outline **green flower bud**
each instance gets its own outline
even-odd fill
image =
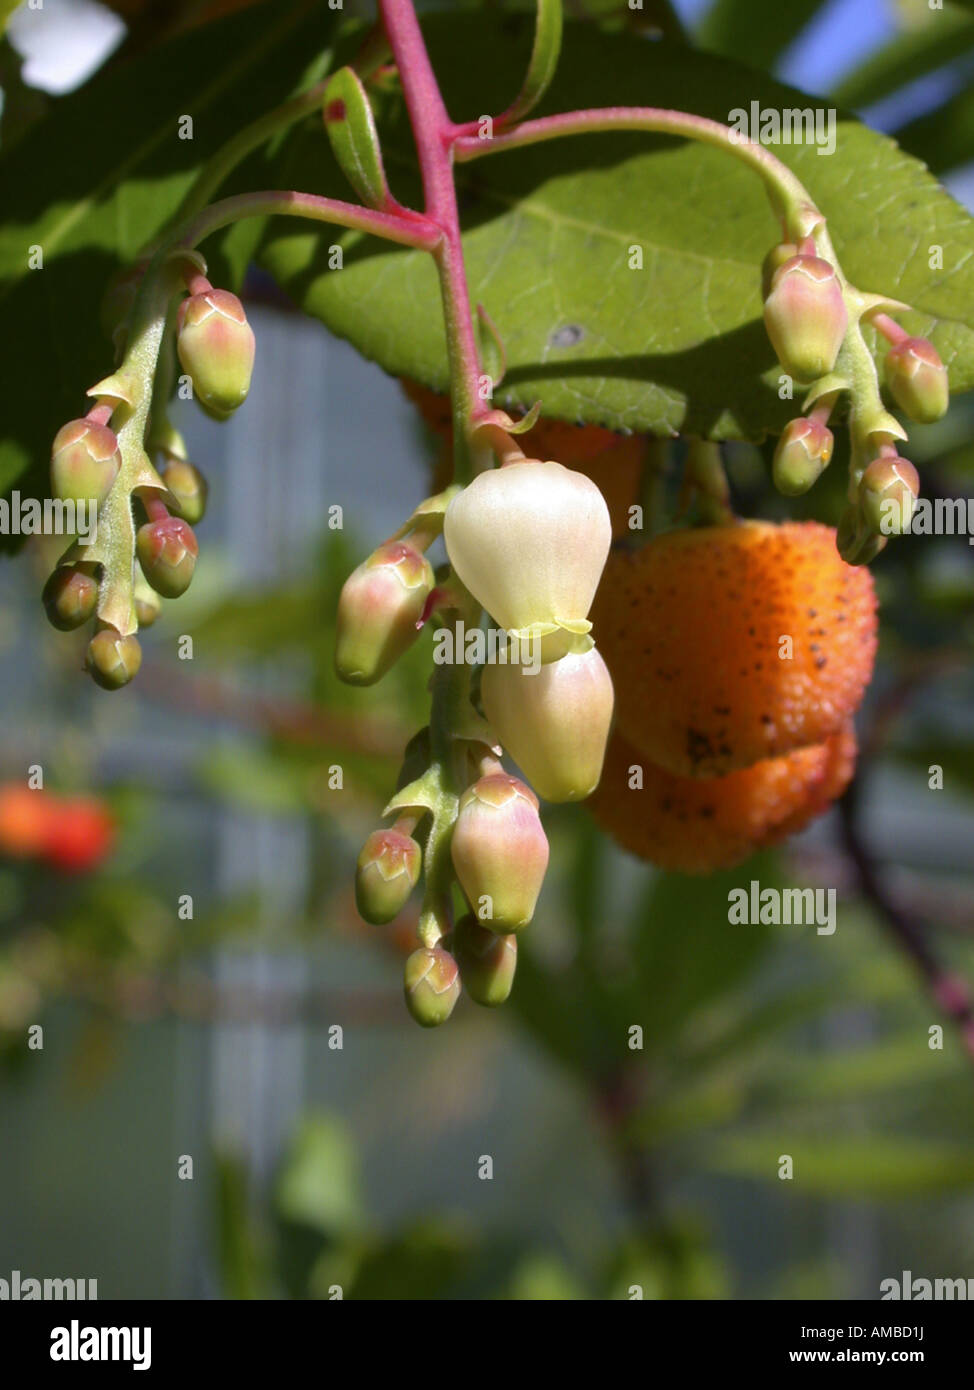
[[[433,570],[424,554],[405,541],[385,543],[353,571],[343,587],[338,604],[335,665],[338,675],[345,682],[356,685],[367,685],[378,681],[417,638],[426,603],[435,583]]]
[[[800,380],[813,380],[832,371],[847,328],[848,316],[841,288],[834,267],[828,262],[815,256],[797,255],[782,264],[772,276],[772,287],[764,306],[764,318],[770,340],[785,371]]]
[[[501,933],[516,931],[532,919],[548,862],[549,848],[538,812],[538,799],[524,783],[504,772],[485,775],[462,794],[451,844],[453,864],[457,877],[478,921],[493,931]]]
[[[848,506],[840,518],[837,529],[836,544],[839,554],[846,563],[857,566],[870,563],[887,545],[888,537],[874,533],[865,521],[860,509],[856,506]]]
[[[451,501],[444,517],[444,538],[449,559],[460,580],[502,628],[521,632],[538,624],[550,634],[588,632],[587,618],[612,540],[609,512],[601,491],[591,479],[554,461],[526,460],[481,473]]]
[[[860,481],[860,497],[863,519],[872,532],[885,536],[900,535],[909,531],[915,502],[920,490],[920,480],[916,469],[910,462],[899,457],[882,457],[869,464]]]
[[[766,299],[770,293],[774,275],[779,268],[798,254],[798,246],[794,243],[787,242],[775,245],[767,254],[762,264],[762,299]]]
[[[517,956],[517,938],[512,934],[498,935],[479,923],[472,914],[466,914],[457,923],[454,931],[453,946],[465,992],[477,1003],[490,1007],[502,1004],[509,996],[513,985]]]
[[[57,630],[66,631],[78,628],[95,615],[100,586],[94,576],[75,566],[65,565],[54,570],[44,588],[42,599],[49,621]]]
[[[198,544],[190,526],[179,517],[167,517],[144,524],[138,531],[136,544],[138,557],[147,581],[163,597],[176,598],[186,591],[192,579],[198,554]]]
[[[409,956],[405,964],[404,981],[405,1001],[412,1016],[422,1027],[435,1027],[445,1022],[452,1013],[460,993],[460,977],[456,962],[447,951],[438,947],[418,949]]]
[[[392,921],[402,909],[419,878],[422,865],[422,853],[419,845],[411,836],[391,828],[378,830],[369,835],[358,858],[355,885],[356,903],[362,919],[373,925],[382,925]]]
[[[920,423],[934,423],[945,415],[949,402],[949,388],[947,371],[932,344],[924,338],[912,337],[903,340],[891,348],[884,359],[887,383],[898,405],[912,419]]]
[[[115,482],[121,463],[117,437],[109,427],[81,418],[70,422],[60,429],[52,445],[51,474],[53,494],[59,498],[76,502],[92,500],[98,507],[104,501]]]
[[[540,796],[551,802],[577,801],[589,795],[599,783],[615,698],[611,678],[599,651],[593,646],[587,652],[571,653],[531,673],[531,668],[515,665],[488,665],[482,671],[481,695],[487,719],[500,740]]]
[[[170,510],[177,516],[192,525],[197,525],[205,515],[208,493],[208,485],[202,473],[193,464],[170,455],[159,470],[173,501]]]
[[[830,429],[818,420],[800,417],[789,422],[778,441],[773,460],[773,480],[778,491],[787,496],[798,496],[808,491],[817,480],[831,459],[835,439]]]
[[[115,629],[105,628],[95,634],[87,649],[86,665],[95,682],[104,689],[113,690],[120,688],[132,680],[140,668],[142,656],[140,646],[135,636],[121,636]]]
[[[226,417],[243,402],[248,394],[255,355],[255,339],[239,298],[230,292],[212,288],[187,298],[180,306],[177,351],[182,368],[192,377],[195,394],[202,403],[218,416]]]
[[[162,611],[161,599],[156,592],[147,585],[140,591],[136,592],[134,599],[137,620],[140,628],[144,629],[150,627],[156,622]]]

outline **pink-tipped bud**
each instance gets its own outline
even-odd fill
[[[789,422],[778,441],[773,460],[773,479],[778,491],[787,496],[797,496],[809,491],[831,460],[834,444],[833,432],[823,423],[815,419],[800,417]]]
[[[351,573],[342,590],[338,604],[335,666],[340,679],[350,684],[367,685],[378,681],[416,639],[427,600],[434,586],[434,573],[424,554],[406,542],[396,541],[381,546]]]
[[[117,436],[107,425],[100,425],[79,417],[60,429],[53,442],[51,464],[52,491],[59,498],[76,502],[93,501],[97,507],[104,501],[115,482],[121,463]]]
[[[770,293],[774,276],[778,269],[798,254],[798,246],[794,243],[786,242],[775,245],[767,254],[762,264],[762,299],[766,299]]]
[[[239,298],[230,292],[212,288],[186,298],[180,306],[177,348],[180,363],[192,379],[194,392],[203,405],[219,416],[227,416],[245,400],[249,390],[255,354],[255,338]]]
[[[532,672],[528,666],[490,664],[483,669],[481,692],[485,713],[496,735],[541,797],[551,802],[577,801],[587,796],[598,786],[613,711],[614,697],[611,676],[595,646],[582,653],[571,653]]]
[[[422,853],[419,845],[411,836],[392,828],[378,830],[369,835],[358,858],[355,885],[356,901],[359,913],[365,921],[373,925],[382,925],[392,921],[402,909],[419,878],[422,864]]]
[[[466,914],[457,923],[454,931],[453,948],[459,968],[464,990],[475,1002],[488,1007],[493,1007],[505,1002],[511,993],[517,962],[517,939],[513,934],[499,935],[479,923],[472,914]]]
[[[909,531],[915,503],[920,491],[920,481],[916,468],[908,461],[899,457],[883,457],[873,461],[865,470],[860,483],[860,499],[864,520],[872,532],[885,536],[900,535]]]
[[[423,1027],[435,1027],[445,1022],[452,1013],[460,993],[461,985],[457,963],[449,953],[441,947],[416,949],[406,960],[404,974],[404,988],[406,1004],[412,1017]]]
[[[134,636],[123,636],[111,628],[105,628],[96,633],[89,644],[86,657],[86,665],[95,682],[104,689],[111,690],[118,689],[130,682],[138,672],[142,657],[140,644]]]
[[[848,325],[848,316],[841,288],[833,265],[818,257],[798,254],[778,268],[772,278],[772,287],[764,306],[764,318],[770,340],[785,371],[799,380],[811,381],[832,371]]]
[[[588,631],[587,618],[611,544],[611,524],[607,505],[597,485],[588,478],[553,461],[527,460],[481,473],[451,501],[444,518],[444,538],[449,559],[460,580],[502,628],[518,632],[540,624],[553,635],[562,631]]]
[[[504,772],[488,774],[466,789],[461,797],[451,845],[454,870],[477,920],[492,931],[503,933],[519,930],[531,920],[548,863],[549,849],[538,811],[538,799],[524,783]]]
[[[949,388],[947,371],[932,344],[924,338],[911,336],[892,346],[884,359],[887,383],[898,405],[911,419],[920,423],[934,423],[946,413],[949,402]]]
[[[170,457],[160,468],[160,473],[172,499],[171,510],[183,520],[194,526],[201,521],[205,513],[208,494],[208,485],[200,470],[186,460]]]
[[[137,554],[147,581],[161,595],[168,598],[178,597],[187,590],[192,579],[198,554],[198,544],[191,527],[180,518],[171,516],[142,525],[137,534]]]
[[[66,565],[54,570],[45,586],[42,598],[49,621],[57,630],[66,631],[76,629],[95,615],[100,586],[94,576],[77,567]]]

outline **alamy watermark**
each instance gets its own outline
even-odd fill
[[[0,1277],[0,1301],[97,1301],[97,1279],[51,1278],[40,1278],[22,1275],[20,1270],[14,1269],[10,1274],[9,1279]]]
[[[434,637],[433,652],[434,663],[448,665],[467,663],[473,665],[520,665],[525,675],[537,675],[541,668],[541,638],[536,632],[527,637],[509,633],[503,629],[489,628],[485,630],[479,627],[467,629],[461,619],[454,629],[448,626],[438,629]]]
[[[16,536],[45,535],[63,535],[76,536],[82,543],[91,544],[96,539],[98,505],[95,499],[74,500],[70,499],[48,498],[42,501],[35,498],[24,498],[18,490],[14,490],[9,499],[0,498],[0,534]]]
[[[758,100],[752,100],[748,108],[733,108],[728,114],[727,123],[731,128],[730,140],[735,143],[747,141],[764,145],[797,144],[816,145],[818,155],[832,155],[836,148],[836,108],[763,108]]]
[[[883,1279],[880,1284],[880,1300],[925,1301],[965,1301],[974,1300],[974,1278],[935,1279],[917,1278],[909,1270],[903,1270],[900,1278],[892,1277]]]
[[[836,928],[836,889],[761,888],[759,881],[751,880],[748,888],[734,888],[728,894],[728,921],[735,925],[814,925],[818,935],[832,935]]]
[[[932,499],[922,496],[911,500],[904,506],[895,498],[883,500],[880,504],[880,531],[886,535],[910,534],[917,535],[967,535],[969,544],[974,544],[971,524],[974,520],[974,499],[940,497]]]

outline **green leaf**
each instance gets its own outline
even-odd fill
[[[696,41],[708,51],[746,61],[757,69],[769,70],[781,54],[822,7],[823,0],[790,0],[785,4],[768,5],[767,0],[715,0],[706,13],[696,32]]]
[[[902,126],[894,132],[894,136],[903,149],[923,161],[933,172],[942,173],[959,167],[974,159],[974,87],[966,87],[938,108]]]
[[[174,211],[204,161],[243,126],[290,95],[299,86],[309,59],[329,44],[336,12],[309,0],[298,3],[260,5],[167,42],[135,60],[111,68],[60,101],[0,159],[0,203],[6,212],[0,234],[0,304],[5,334],[4,396],[7,403],[0,440],[0,494],[20,479],[22,490],[45,497],[50,442],[60,424],[80,413],[86,389],[112,369],[112,347],[99,322],[100,303],[111,274],[131,261]],[[235,177],[252,188],[275,182],[259,155],[248,160]],[[207,258],[216,257],[215,278],[222,278],[219,238],[206,244]],[[31,247],[43,250],[43,269],[28,269]],[[180,118],[193,118],[193,139],[180,138]],[[319,119],[315,124],[322,145],[326,144]]]
[[[954,61],[974,46],[974,19],[949,7],[940,13],[930,13],[927,21],[896,36],[838,83],[830,94],[836,103],[847,108],[861,108],[878,101],[905,85]]]
[[[387,200],[388,190],[372,110],[362,82],[351,67],[344,66],[330,78],[325,90],[323,107],[326,129],[334,155],[350,183],[364,204],[374,208],[382,207]]]
[[[563,32],[563,17],[562,0],[537,0],[535,36],[527,71],[519,94],[512,105],[505,113],[505,124],[511,124],[522,119],[537,106],[553,80],[558,64]]]
[[[720,1139],[711,1136],[700,1153],[700,1162],[711,1170],[732,1175],[777,1181],[779,1155],[787,1153],[794,1159],[794,1195],[865,1197],[880,1200],[963,1190],[974,1180],[974,1150],[935,1140],[919,1140],[892,1134],[859,1137],[831,1132],[813,1135],[791,1132],[779,1121],[773,1128]]]
[[[661,136],[599,134],[488,156],[457,169],[470,294],[490,312],[507,351],[508,370],[494,403],[505,409],[526,409],[540,397],[545,415],[626,429],[757,439],[786,423],[794,404],[777,399],[778,368],[761,320],[760,263],[779,234],[760,181],[725,152]],[[903,155],[889,139],[843,117],[834,155],[822,158],[812,146],[781,146],[776,153],[802,178],[827,214],[845,270],[862,289],[894,295],[917,306],[904,320],[911,331],[930,334],[950,367],[954,391],[974,386],[974,223],[917,162]],[[272,222],[260,260],[304,307],[386,369],[445,392],[448,378],[437,278],[429,257],[352,234],[342,235],[344,267],[330,271],[327,246],[336,236]],[[559,69],[541,111],[653,101],[725,120],[733,108],[808,106],[810,99],[739,66],[682,47],[567,25]],[[497,74],[515,68],[516,48],[506,27],[490,16],[454,15],[424,26],[450,111],[457,118],[498,107]],[[415,202],[421,197],[412,140],[400,102],[376,113],[387,169],[396,195]],[[295,131],[284,177],[294,187],[322,174],[320,140]],[[930,272],[927,247],[944,247],[944,270]],[[324,192],[342,194],[335,168],[324,171]],[[629,247],[643,247],[644,269],[629,270]]]
[[[358,1230],[362,1222],[362,1205],[359,1187],[357,1159],[353,1145],[343,1124],[327,1115],[306,1116],[292,1142],[283,1162],[276,1187],[275,1204],[277,1212],[284,1220],[310,1228],[326,1236]]]

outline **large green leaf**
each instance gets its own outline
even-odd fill
[[[46,471],[50,442],[59,424],[80,412],[86,389],[112,368],[112,347],[99,324],[99,306],[109,278],[118,267],[131,261],[174,211],[200,166],[233,134],[298,87],[311,59],[327,46],[337,14],[327,6],[306,0],[262,5],[166,43],[138,60],[111,69],[63,100],[0,160],[0,203],[5,213],[0,235],[0,309],[4,333],[4,415],[0,441],[0,493],[22,478],[21,489],[47,495]],[[241,173],[253,188],[268,180],[257,157]],[[36,245],[43,249],[43,269],[28,269],[29,250]],[[180,138],[180,118],[191,115],[193,139]],[[220,245],[207,243],[208,256]]]
[[[694,143],[635,134],[602,134],[487,157],[457,170],[471,298],[485,303],[505,342],[509,367],[499,403],[526,407],[541,397],[546,415],[666,434],[670,430],[753,439],[782,426],[795,407],[776,398],[777,368],[761,319],[759,266],[778,230],[758,179],[726,154]],[[781,146],[777,153],[800,175],[828,215],[844,266],[860,287],[893,295],[918,307],[906,320],[914,331],[930,333],[950,367],[955,391],[974,386],[974,223],[917,162],[903,155],[889,139],[843,117],[832,157],[809,146]],[[437,286],[430,258],[355,235],[326,235],[277,221],[261,253],[261,260],[306,308],[392,373],[411,375],[442,391],[448,380]],[[764,109],[816,105],[813,100],[738,66],[682,47],[567,26],[559,71],[541,111],[620,103],[680,106],[719,119],[757,99]],[[531,40],[530,24],[523,25],[519,49],[509,24],[488,16],[456,16],[427,23],[428,44],[452,114],[458,119],[501,108],[509,96],[498,73],[513,86]],[[378,116],[390,181],[399,197],[419,197],[413,145],[399,102]],[[321,139],[307,130],[294,133],[286,177],[294,187],[318,178],[324,192],[344,194],[337,171],[322,173]],[[328,269],[328,244],[340,238],[346,249],[343,270]],[[628,269],[629,247],[644,247],[644,270]],[[944,270],[929,270],[928,247],[943,247]]]

